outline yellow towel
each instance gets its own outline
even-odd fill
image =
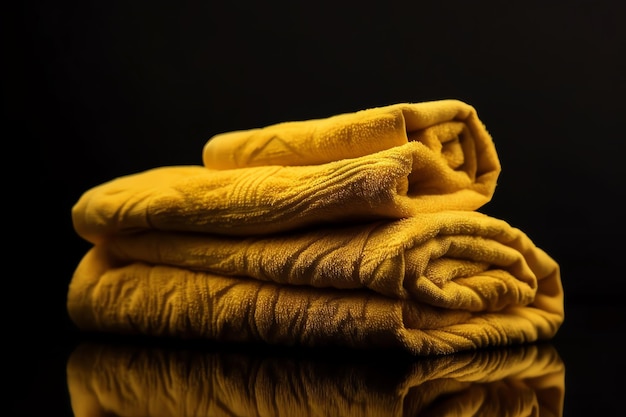
[[[319,121],[294,122],[258,130],[219,135],[208,141],[203,152],[207,168],[196,166],[162,167],[116,179],[89,190],[82,196],[73,209],[74,226],[80,235],[93,242],[98,242],[101,236],[143,229],[154,229],[242,235],[273,233],[326,222],[364,221],[383,218],[400,218],[443,210],[475,210],[487,203],[493,195],[500,167],[493,142],[471,106],[454,100],[439,102],[397,105],[337,116]]]
[[[163,166],[117,178],[86,191],[71,210],[76,232],[94,245],[79,264],[70,283],[67,304],[71,319],[83,330],[227,341],[260,341],[275,345],[346,346],[357,348],[398,348],[415,355],[447,354],[464,350],[545,340],[554,336],[563,321],[563,292],[558,264],[519,230],[502,221],[475,211],[491,199],[500,170],[494,143],[472,107],[455,99],[413,104],[406,103],[314,120],[290,122],[253,130],[226,133],[210,138],[203,150],[204,166]]]
[[[71,354],[67,364],[67,380],[73,412],[76,417],[103,415],[146,416],[244,416],[248,417],[281,416],[374,416],[378,417],[466,415],[497,416],[561,416],[563,412],[565,367],[556,350],[550,345],[534,345],[498,350],[489,350],[414,360],[382,356],[373,361],[350,354],[339,353],[329,356],[253,353],[220,349],[203,350],[179,347],[157,349],[139,346],[82,344]]]
[[[338,228],[322,228],[266,237],[229,237],[161,232],[149,232],[113,238],[97,245],[81,262],[70,285],[68,308],[73,321],[86,330],[237,341],[262,341],[273,344],[317,346],[398,347],[419,355],[437,354],[552,338],[563,320],[563,294],[558,265],[523,233],[504,222],[477,212],[437,212],[395,221],[377,222]]]
[[[475,181],[484,191],[492,189],[500,167],[493,141],[473,107],[458,100],[439,100],[419,103],[402,103],[337,115],[328,118],[281,123],[256,129],[223,133],[210,138],[203,150],[203,165],[213,169],[225,169],[273,165],[317,165],[343,159],[349,159],[364,156],[411,142],[419,142],[425,146],[419,150],[426,160],[441,160],[441,166],[447,167],[441,174],[456,179],[463,174]]]

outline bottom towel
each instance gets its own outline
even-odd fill
[[[354,348],[397,348],[415,355],[447,354],[464,350],[531,342],[549,339],[555,335],[564,318],[562,285],[558,264],[519,230],[501,221],[476,212],[438,212],[406,219],[340,228],[318,229],[268,237],[238,238],[202,235],[149,232],[111,238],[93,247],[78,265],[69,287],[68,312],[79,328],[89,331],[236,342],[261,342],[277,345],[321,347],[326,346],[344,346]]]
[[[524,416],[561,417],[563,412],[565,367],[556,350],[550,345],[541,344],[501,349],[486,350],[414,360],[403,357],[378,356],[374,362],[370,356],[337,353],[329,356],[302,355],[302,351],[295,355],[262,352],[228,351],[221,349],[194,349],[182,347],[158,348],[142,346],[82,344],[72,353],[67,363],[67,379],[73,412],[76,417],[107,415],[132,417],[239,416],[245,417],[340,416],[400,417],[405,416]]]

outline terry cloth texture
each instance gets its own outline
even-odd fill
[[[242,342],[259,341],[278,345],[400,348],[418,356],[545,340],[554,336],[563,320],[563,292],[558,264],[517,228],[476,211],[492,198],[500,168],[493,141],[471,106],[455,100],[395,105],[317,120],[284,123],[260,129],[222,134],[210,139],[204,149],[204,166],[160,167],[114,179],[84,192],[72,211],[76,232],[94,245],[79,264],[68,289],[68,312],[79,328],[91,331]]]
[[[67,366],[67,381],[73,412],[76,417],[86,417],[102,415],[147,416],[248,416],[252,417],[277,416],[368,416],[372,417],[474,415],[497,416],[562,416],[564,401],[564,364],[552,346],[543,344],[468,352],[412,360],[391,355],[377,356],[376,361],[340,351],[328,356],[315,355],[299,356],[255,351],[251,352],[217,349],[152,348],[128,345],[81,344],[70,356]]]
[[[548,338],[554,334],[562,318],[561,293],[558,265],[533,244],[525,234],[503,222],[477,212],[446,212],[425,214],[395,221],[383,221],[345,227],[308,230],[273,236],[244,238],[165,232],[147,232],[116,237],[97,245],[80,264],[75,274],[68,302],[73,320],[83,328],[95,331],[110,330],[126,333],[139,332],[169,336],[237,341],[256,340],[276,344],[400,347],[416,354],[450,353],[458,350],[531,341]]]
[[[395,105],[336,116],[327,119],[287,123],[256,130],[218,135],[208,141],[204,149],[205,166],[160,167],[141,173],[118,178],[87,191],[80,199],[73,211],[75,228],[79,234],[93,242],[101,240],[103,236],[141,229],[153,229],[243,235],[272,233],[327,222],[364,221],[383,218],[402,218],[425,212],[445,210],[475,210],[487,203],[494,193],[500,165],[493,141],[471,106],[455,100],[446,100],[439,102]]]

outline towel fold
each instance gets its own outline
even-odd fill
[[[73,207],[73,218],[76,231],[87,240],[98,242],[102,236],[144,229],[187,231],[236,235],[267,234],[322,223],[409,217],[420,213],[444,210],[475,210],[487,203],[493,195],[500,167],[493,142],[471,106],[451,100],[431,103],[395,105],[334,117],[320,121],[293,122],[254,131],[223,134],[208,141],[204,151],[206,167],[196,166],[163,167],[118,178],[87,191]]]
[[[555,334],[563,318],[563,296],[558,265],[523,233],[504,222],[477,212],[438,212],[399,220],[346,227],[310,230],[266,237],[243,238],[160,232],[149,232],[114,238],[98,245],[82,260],[71,283],[68,304],[71,317],[82,328],[88,330],[235,341],[255,340],[275,344],[314,346],[397,347],[419,355],[450,353],[462,350],[547,339]]]
[[[149,416],[244,416],[248,417],[283,416],[372,416],[381,417],[463,415],[500,416],[562,416],[564,393],[564,364],[551,345],[531,345],[514,348],[488,350],[415,360],[387,356],[377,357],[376,361],[356,356],[338,353],[329,356],[272,354],[221,349],[195,349],[183,347],[151,348],[138,345],[107,345],[90,343],[81,345],[70,355],[67,365],[67,381],[73,412],[76,417],[100,415]]]
[[[410,143],[371,155],[316,166],[296,167],[267,166],[225,170],[211,170],[198,166],[162,167],[112,180],[85,192],[73,209],[74,225],[80,235],[93,242],[97,242],[101,236],[145,229],[188,231],[237,235],[264,234],[288,230],[320,223],[347,221],[366,221],[383,218],[400,218],[447,209],[474,209],[483,205],[491,196],[491,191],[479,193],[471,187],[470,181],[447,181],[438,168],[438,161],[420,159],[419,151],[425,147],[419,143]]]
[[[442,175],[455,179],[463,174],[485,190],[493,190],[500,166],[493,141],[473,107],[459,100],[438,100],[419,103],[402,103],[337,115],[323,119],[285,122],[261,128],[217,134],[208,140],[203,150],[203,162],[206,167],[214,169],[225,169],[273,165],[318,165],[338,160],[356,158],[403,145],[409,142],[419,142],[425,146],[419,151],[426,159],[439,161]]]

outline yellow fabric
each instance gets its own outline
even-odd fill
[[[379,218],[402,218],[420,213],[451,209],[474,210],[491,200],[501,168],[493,141],[472,107],[457,100],[443,100],[434,102],[394,105],[335,116],[327,119],[291,122],[254,130],[221,134],[209,139],[203,151],[205,166],[159,167],[149,171],[114,179],[85,193],[74,207],[74,223],[78,233],[95,242],[103,235],[149,228],[243,235],[269,233],[330,221],[363,221]]]
[[[562,417],[564,397],[564,363],[551,345],[533,345],[497,350],[488,350],[413,360],[391,356],[380,356],[374,361],[343,352],[328,356],[253,353],[221,347],[203,350],[178,347],[163,349],[121,345],[82,344],[71,354],[67,364],[67,379],[73,413],[76,417],[107,416],[177,417],[194,416],[290,417],[295,416],[369,416],[376,417],[476,415],[506,417],[538,415],[545,417]]]
[[[519,230],[505,222],[474,211],[491,199],[500,168],[494,145],[472,107],[453,99],[436,102],[396,105],[313,121],[291,122],[261,129],[219,135],[209,140],[204,149],[205,166],[166,166],[120,177],[86,191],[71,210],[76,232],[94,245],[79,264],[68,289],[68,313],[80,329],[97,331],[307,346],[396,347],[419,356],[553,338],[563,320],[563,292],[558,264]]]
[[[286,122],[261,128],[219,134],[209,139],[203,150],[203,164],[212,169],[225,169],[274,165],[317,165],[340,160],[365,156],[412,142],[422,143],[428,150],[422,149],[425,158],[439,161],[448,169],[440,175],[458,177],[461,172],[488,190],[492,189],[500,166],[492,139],[473,107],[458,100],[441,100],[421,103],[402,103],[337,115],[323,119]]]
[[[425,212],[432,212],[447,209],[477,209],[490,199],[494,183],[487,187],[473,187],[470,178],[460,174],[455,180],[445,176],[439,160],[428,160],[426,155],[419,155],[425,148],[421,143],[413,142],[371,155],[321,165],[297,167],[268,166],[225,170],[211,170],[198,166],[161,167],[116,179],[87,191],[76,204],[73,212],[76,231],[84,237],[96,243],[101,236],[142,229],[177,230],[238,235],[263,234],[287,230],[319,223],[347,221],[364,221],[381,218],[402,218]]]
[[[437,212],[395,221],[295,232],[286,235],[240,238],[166,232],[150,232],[114,238],[96,246],[81,262],[71,283],[68,301],[71,318],[83,328],[95,331],[137,332],[162,336],[244,341],[255,340],[271,343],[313,346],[331,345],[361,347],[399,347],[418,355],[449,353],[466,349],[547,339],[554,335],[563,318],[562,291],[558,265],[523,233],[504,222],[476,212]]]

